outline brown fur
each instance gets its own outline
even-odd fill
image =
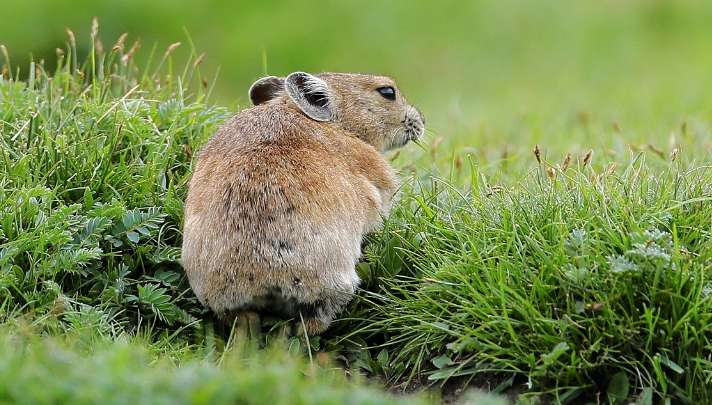
[[[298,102],[280,88],[251,89],[252,100],[261,104],[242,111],[224,124],[200,153],[190,182],[185,212],[183,263],[193,289],[201,302],[220,315],[247,310],[269,311],[298,318],[301,313],[309,334],[321,333],[351,298],[358,284],[354,267],[359,257],[362,236],[380,226],[382,216],[387,214],[398,183],[393,171],[379,152],[404,143],[422,134],[422,117],[398,94],[397,101],[387,100],[376,91],[378,87],[394,85],[391,79],[365,75],[323,74],[316,76],[328,85],[330,121],[317,121],[307,116]],[[270,77],[269,86],[282,83],[282,79]],[[405,128],[406,123],[420,126]]]

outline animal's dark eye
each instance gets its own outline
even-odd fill
[[[393,87],[389,86],[383,86],[385,87],[380,87],[376,89],[384,98],[391,100],[395,100],[396,96],[395,90]]]

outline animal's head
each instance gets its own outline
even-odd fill
[[[326,73],[314,75],[302,72],[295,72],[283,78],[271,76],[260,79],[253,84],[249,92],[253,104],[257,105],[276,100],[289,103],[313,120],[330,123],[352,133],[364,141],[383,151],[402,146],[408,142],[420,138],[424,131],[424,119],[421,113],[408,103],[392,79],[388,77],[360,74]]]

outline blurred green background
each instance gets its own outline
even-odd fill
[[[180,40],[183,44],[175,54],[179,60],[188,56],[187,31],[199,53],[207,52],[203,72],[212,78],[220,66],[215,100],[234,109],[245,105],[248,85],[263,74],[283,75],[295,70],[375,72],[394,76],[407,97],[424,111],[428,119],[430,140],[443,137],[446,150],[474,152],[491,161],[541,142],[552,153],[582,150],[589,147],[616,150],[631,144],[655,142],[658,148],[666,148],[668,135],[684,122],[707,129],[712,107],[712,2],[691,0],[567,1],[540,0],[424,1],[303,1],[151,0],[3,0],[0,42],[8,46],[15,66],[25,66],[30,57],[52,61],[56,49],[66,43],[65,26],[75,31],[81,45],[87,46],[92,16],[99,17],[101,40],[108,49],[123,32],[129,32],[128,43],[140,38],[144,58],[155,44],[159,56],[169,44]],[[699,145],[709,151],[710,142]]]

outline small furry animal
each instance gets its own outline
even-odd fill
[[[310,74],[296,71],[285,78],[271,76],[260,79],[251,86],[249,95],[254,106],[235,115],[222,126],[199,154],[186,201],[182,261],[192,288],[200,301],[222,318],[249,312],[268,312],[301,320],[309,335],[322,333],[351,299],[359,283],[355,267],[361,254],[361,243],[364,235],[378,229],[389,210],[398,182],[392,169],[380,153],[417,139],[424,133],[424,118],[417,109],[408,104],[392,79],[382,76],[334,73]]]

